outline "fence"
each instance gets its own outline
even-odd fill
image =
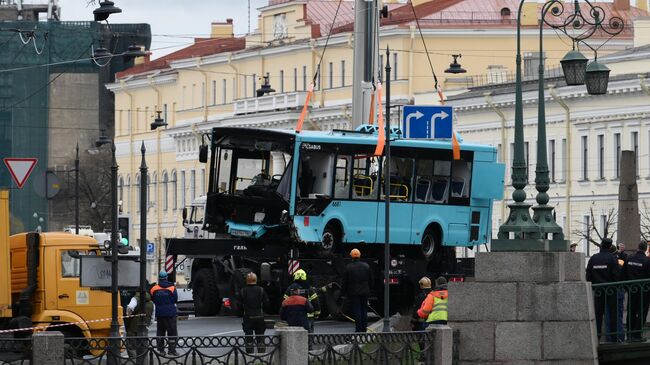
[[[650,331],[645,325],[650,301],[650,279],[622,281],[592,285],[594,296],[594,304],[599,340],[607,342],[639,342],[644,341],[644,333]]]

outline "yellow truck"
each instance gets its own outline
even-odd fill
[[[105,337],[109,335],[111,311],[111,296],[108,292],[80,287],[80,254],[101,255],[100,247],[95,239],[62,232],[29,232],[9,236],[9,194],[7,190],[0,190],[0,330],[11,330],[15,337],[26,337],[34,331],[56,330],[61,332],[67,337]]]

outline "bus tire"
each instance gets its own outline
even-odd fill
[[[193,289],[192,293],[193,297],[196,316],[214,316],[218,314],[220,310],[222,302],[219,293],[216,275],[212,269],[204,267],[197,271],[193,279]]]
[[[332,254],[336,252],[339,248],[342,240],[342,229],[337,223],[333,222],[329,222],[324,229],[321,239],[321,248],[325,253]]]
[[[441,248],[441,244],[439,241],[439,236],[434,228],[428,227],[423,234],[420,248],[422,253],[427,261],[431,261],[438,254]]]

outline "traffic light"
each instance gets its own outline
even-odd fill
[[[126,238],[127,242],[127,246],[129,242],[130,244],[130,217],[128,216],[119,216],[118,219],[118,232],[121,233],[122,238]]]

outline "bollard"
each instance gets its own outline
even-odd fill
[[[51,332],[38,332],[33,334],[32,339],[33,352],[32,355],[32,363],[42,365],[64,365],[64,336],[61,332],[55,331]]]
[[[452,328],[447,325],[429,325],[426,330],[433,333],[433,346],[429,355],[432,359],[431,363],[438,365],[451,365],[453,357],[453,333]]]
[[[279,365],[304,365],[308,364],[308,331],[301,327],[285,327],[281,328],[277,328],[276,332],[280,337]]]

